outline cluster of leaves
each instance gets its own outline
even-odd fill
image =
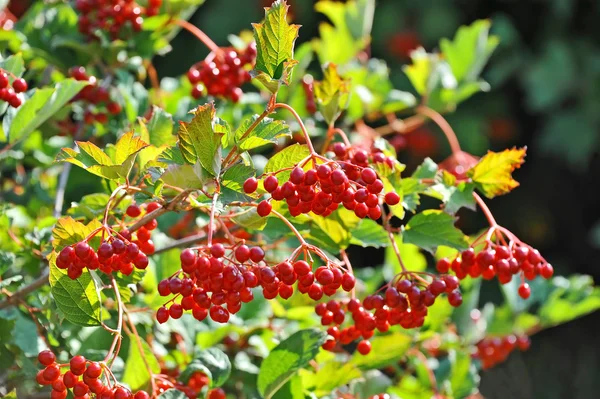
[[[327,216],[291,216],[286,205],[272,205],[279,216],[259,217],[255,206],[265,189],[247,195],[242,186],[249,177],[276,173],[281,182],[288,180],[292,168],[309,156],[317,164],[312,145],[323,144],[325,154],[337,128],[348,132],[353,144],[395,159],[398,154],[386,139],[366,134],[364,121],[378,121],[397,112],[451,112],[464,100],[489,87],[479,76],[499,40],[488,34],[490,21],[479,21],[461,28],[453,39],[441,39],[439,53],[413,52],[405,71],[414,91],[395,90],[383,60],[365,59],[375,9],[373,0],[357,0],[344,3],[320,0],[314,8],[331,20],[319,26],[320,37],[293,50],[300,27],[287,22],[288,4],[279,0],[266,10],[265,21],[253,25],[257,52],[253,93],[246,93],[239,104],[212,98],[193,99],[187,77],[168,78],[149,89],[144,77],[151,72],[151,56],[166,53],[177,26],[168,21],[189,15],[200,2],[192,0],[165,1],[159,15],[145,19],[141,31],[126,40],[88,42],[77,30],[77,13],[69,3],[33,5],[12,31],[2,31],[0,47],[6,54],[0,67],[20,77],[26,64],[31,89],[19,109],[4,109],[0,139],[0,195],[6,199],[0,207],[0,367],[12,386],[24,393],[35,391],[36,354],[50,346],[63,361],[76,352],[95,362],[106,358],[112,339],[110,331],[121,328],[125,308],[128,326],[111,367],[116,378],[133,390],[154,390],[157,376],[175,375],[184,385],[199,371],[211,381],[200,395],[219,386],[235,398],[364,398],[383,393],[403,398],[466,397],[477,392],[480,363],[472,357],[475,344],[485,337],[531,333],[566,322],[600,307],[600,292],[585,275],[531,281],[532,295],[527,301],[517,296],[518,276],[502,287],[505,300],[501,305],[480,302],[481,278],[462,282],[463,305],[455,309],[445,301],[436,301],[421,329],[406,330],[397,326],[374,336],[370,353],[364,357],[350,346],[331,352],[321,349],[327,338],[314,311],[314,302],[301,295],[267,301],[258,294],[224,325],[183,316],[158,325],[152,315],[164,304],[156,285],[179,271],[179,246],[213,239],[213,218],[220,220],[227,239],[253,241],[266,248],[271,262],[284,261],[299,245],[299,235],[333,262],[341,263],[349,246],[385,248],[385,262],[355,269],[356,296],[364,299],[407,269],[416,273],[435,272],[431,258],[451,257],[475,241],[454,225],[461,208],[476,210],[476,190],[488,198],[506,194],[518,186],[511,173],[523,163],[525,149],[514,149],[473,158],[466,170],[459,171],[428,158],[409,174],[401,164],[373,164],[386,192],[397,192],[400,202],[389,207],[390,219],[361,219],[343,208]],[[160,201],[159,229],[152,235],[157,249],[146,270],[109,277],[88,269],[74,281],[55,263],[59,250],[87,239],[97,249],[108,225],[119,231],[141,227],[126,217],[129,204]],[[96,68],[111,79],[124,111],[105,124],[85,124],[83,107],[72,99],[88,84],[67,77],[69,68],[79,65]],[[322,79],[314,82],[316,114],[306,108],[309,92],[301,85],[308,70]],[[159,395],[169,399],[186,397],[183,392],[172,387]],[[232,38],[232,45],[245,48],[247,33]],[[428,210],[420,203],[426,196],[438,200]],[[276,102],[288,104],[298,116],[277,106]],[[191,194],[184,203],[175,203],[182,193]],[[311,136],[296,137],[309,126]],[[65,125],[77,126],[72,137]]]

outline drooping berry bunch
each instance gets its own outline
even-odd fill
[[[45,368],[37,373],[36,380],[41,385],[47,385],[53,387],[50,395],[51,399],[65,399],[70,389],[75,399],[89,398],[91,394],[100,399],[149,399],[150,395],[144,391],[139,391],[134,394],[128,389],[111,380],[114,377],[105,364],[91,361],[80,355],[75,356],[66,364],[58,364],[54,353],[48,350],[44,350],[38,354],[38,360]]]
[[[518,336],[514,335],[510,335],[503,337],[489,337],[484,339],[477,343],[476,347],[476,351],[473,356],[481,361],[482,367],[485,370],[493,367],[505,361],[512,352],[517,348],[522,351],[528,350],[530,346],[530,338],[526,335],[522,335]]]
[[[28,87],[27,82],[22,78],[18,78],[6,71],[0,68],[0,101],[4,101],[8,103],[12,108],[18,108],[22,103],[22,99],[18,94],[26,91]],[[11,85],[10,79],[14,79],[13,80]]]
[[[400,199],[396,192],[388,192],[384,197],[380,195],[384,188],[383,182],[379,179],[375,170],[367,166],[359,166],[350,162],[338,162],[332,161],[317,166],[306,171],[300,166],[294,167],[290,175],[289,180],[281,185],[275,175],[269,175],[264,178],[263,183],[264,189],[271,194],[271,200],[281,201],[286,200],[291,216],[296,216],[312,212],[318,215],[328,216],[342,204],[346,209],[351,210],[360,218],[368,217],[374,220],[378,220],[383,212],[379,202],[382,198],[387,204],[392,205],[398,204]],[[269,200],[264,200],[257,206],[257,211],[260,216],[266,216],[273,210]],[[243,188],[248,195],[257,191],[258,181],[252,177],[245,181]]]
[[[468,276],[475,278],[480,276],[489,281],[496,276],[501,284],[506,284],[510,282],[514,275],[520,275],[522,279],[533,280],[539,275],[546,279],[551,278],[554,272],[552,265],[546,262],[537,250],[521,243],[512,242],[508,245],[499,245],[487,242],[483,250],[476,254],[474,249],[470,248],[459,254],[451,260],[447,258],[440,259],[437,264],[437,270],[441,273],[448,273],[451,269],[461,281]],[[529,284],[523,281],[518,290],[519,295],[525,299],[529,298],[531,291]]]
[[[234,102],[238,102],[243,94],[241,86],[251,80],[251,76],[249,71],[253,66],[256,56],[256,45],[253,41],[245,50],[240,52],[231,48],[222,48],[220,54],[211,53],[206,59],[195,64],[188,70],[187,76],[193,87],[191,94],[196,100],[205,94],[227,98]]]
[[[157,15],[162,4],[162,0],[148,0],[148,7],[144,8],[132,0],[75,0],[75,9],[80,13],[78,24],[79,31],[90,39],[94,40],[98,40],[97,31],[101,31],[108,32],[112,40],[128,38],[132,32],[140,32],[145,16],[152,16]]]
[[[111,90],[101,85],[93,75],[88,75],[83,66],[74,67],[69,70],[69,75],[78,81],[86,81],[90,83],[80,91],[71,101],[80,101],[88,105],[84,113],[83,118],[84,122],[89,125],[95,121],[102,124],[108,123],[108,114],[112,115],[116,115],[120,113],[122,109],[121,105],[116,101],[111,99]]]
[[[413,279],[401,278],[396,282],[388,285],[384,295],[376,294],[365,297],[362,302],[357,299],[342,302],[334,300],[318,304],[315,308],[315,313],[321,317],[321,324],[325,326],[331,326],[327,331],[330,337],[322,346],[327,350],[333,350],[338,343],[345,345],[362,338],[357,347],[358,352],[364,355],[370,353],[371,345],[368,340],[373,336],[376,329],[381,332],[389,331],[390,326],[399,325],[405,329],[422,327],[428,312],[427,308],[433,305],[438,297],[446,292],[450,306],[457,307],[462,304],[462,296],[459,290],[458,279],[454,276],[446,275],[439,278],[435,278],[429,283],[421,277]],[[351,322],[349,326],[340,329],[346,318],[346,313],[351,313]]]
[[[56,263],[58,268],[67,270],[68,275],[72,280],[80,277],[84,269],[93,270],[97,269],[107,274],[118,272],[129,275],[133,272],[134,267],[141,270],[145,269],[149,263],[147,255],[154,253],[154,245],[151,239],[151,231],[157,228],[157,223],[155,218],[135,232],[136,239],[132,239],[132,233],[125,229],[110,235],[99,246],[96,251],[90,246],[89,241],[100,233],[100,229],[85,240],[63,248],[57,256]],[[137,205],[132,205],[127,208],[127,215],[134,218],[140,216],[142,211]],[[146,205],[146,211],[151,212],[159,208],[160,204],[153,202]]]
[[[179,319],[185,311],[191,311],[194,318],[201,321],[208,316],[216,322],[225,323],[229,320],[230,314],[235,314],[241,309],[242,303],[248,303],[254,299],[252,288],[261,286],[263,296],[267,299],[273,299],[278,296],[284,299],[290,298],[294,291],[293,285],[298,281],[298,291],[315,300],[321,299],[324,294],[331,296],[340,288],[350,292],[354,287],[355,279],[350,273],[345,274],[338,268],[329,265],[319,267],[313,274],[311,265],[301,259],[294,262],[286,261],[271,266],[264,261],[265,252],[259,247],[249,247],[243,243],[226,247],[219,242],[210,246],[183,250],[180,256],[182,269],[173,276],[160,282],[158,286],[159,295],[165,296],[175,294],[175,297],[157,311],[157,320],[162,324],[170,318]]]

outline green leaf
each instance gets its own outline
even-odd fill
[[[440,48],[445,58],[451,66],[452,72],[458,81],[475,81],[478,77],[485,64],[499,43],[499,38],[495,36],[489,36],[489,31],[491,23],[489,20],[478,20],[467,26],[461,26],[452,41],[444,38],[440,40]]]
[[[314,329],[307,329],[298,331],[276,346],[264,360],[261,365],[258,377],[257,386],[260,393],[265,399],[269,399],[294,375],[302,368],[306,367],[311,360],[315,358],[321,346],[325,341],[327,336],[324,332]]]
[[[263,118],[252,130],[249,134],[244,137],[250,127],[259,117],[259,115],[253,115],[252,117],[245,120],[236,131],[235,136],[236,143],[240,149],[246,151],[265,145],[272,143],[276,143],[276,139],[283,136],[287,136],[291,137],[291,132],[288,125],[287,125],[282,121],[269,118]]]
[[[85,271],[78,279],[72,280],[67,274],[66,270],[59,269],[56,265],[57,252],[53,252],[48,256],[50,269],[49,280],[52,294],[57,306],[62,312],[67,320],[72,323],[82,326],[97,326],[101,324],[101,305],[99,293],[89,272]]]
[[[452,397],[461,398],[468,397],[477,387],[479,380],[475,366],[472,363],[470,354],[465,352],[453,350],[449,352],[449,357],[451,365],[450,385],[452,392]]]
[[[367,355],[362,355],[356,351],[350,362],[350,363],[359,368],[365,370],[382,368],[397,361],[403,357],[412,344],[412,339],[408,334],[398,332],[383,336],[379,336],[372,340],[372,347],[371,352]]]
[[[103,151],[94,144],[90,142],[76,142],[79,152],[69,148],[63,148],[56,158],[56,161],[68,162],[80,167],[95,175],[112,180],[125,179],[127,178],[135,161],[137,154],[149,145],[138,137],[134,137],[134,132],[132,131],[123,135],[114,146],[107,146],[106,152]]]
[[[172,388],[173,389],[169,389],[162,393],[157,397],[160,399],[187,399],[188,397],[185,393],[179,390]]]
[[[564,323],[592,312],[600,308],[600,288],[594,287],[591,276],[575,275],[566,280],[564,277],[555,277],[550,281],[551,291],[547,297],[542,301],[542,305],[538,313],[542,326],[547,327],[553,326]],[[533,286],[532,293],[539,287]]]
[[[246,165],[240,164],[236,164],[224,172],[222,178],[222,185],[234,191],[243,192],[243,185],[246,180],[251,177],[255,175],[255,171],[253,167]]]
[[[7,72],[12,74],[18,77],[21,77],[25,71],[24,61],[21,53],[19,53],[10,56],[0,60],[0,68]]]
[[[128,384],[133,391],[142,390],[148,387],[152,377],[149,372],[148,367],[153,374],[159,374],[161,370],[159,362],[147,342],[132,334],[129,337],[129,351],[125,365],[125,370],[122,379],[124,383]]]
[[[406,226],[404,226],[402,235],[405,243],[412,243],[427,251],[434,253],[437,247],[442,245],[454,248],[462,251],[468,247],[468,241],[462,232],[454,226],[455,219],[450,215],[442,211],[436,210],[425,210],[411,218]]]
[[[326,122],[330,125],[334,123],[340,115],[343,110],[348,106],[350,87],[349,82],[341,77],[338,72],[336,64],[329,63],[323,67],[324,76],[323,81],[314,81],[314,95],[320,110]]]
[[[520,184],[512,178],[512,172],[523,164],[526,151],[526,147],[519,149],[515,148],[505,150],[499,153],[489,151],[474,167],[467,171],[467,176],[471,178],[478,188],[486,197],[491,198],[508,193]]]
[[[140,121],[141,127],[143,125],[141,137],[145,142],[158,147],[165,145],[173,145],[175,141],[173,134],[173,119],[172,115],[161,108],[153,105],[151,119],[145,123]]]
[[[274,173],[287,168],[291,168],[309,156],[310,152],[307,145],[295,144],[283,149],[270,158],[265,166],[264,171],[266,173]],[[277,174],[280,184],[288,180],[292,170],[285,170]]]
[[[238,212],[238,216],[232,218],[232,221],[237,224],[248,229],[261,230],[266,226],[268,219],[257,214],[256,207],[248,207],[248,209],[242,212]]]
[[[71,79],[65,79],[57,84],[54,88],[37,89],[32,96],[23,103],[19,108],[11,109],[10,114],[6,116],[3,125],[4,131],[8,133],[8,141],[12,143],[28,135],[36,129],[56,113],[84,87],[89,83],[82,82]]]
[[[207,349],[201,350],[195,354],[194,359],[181,374],[180,379],[186,383],[195,371],[200,371],[207,375],[211,380],[211,387],[218,387],[223,385],[227,380],[231,372],[231,364],[227,354],[216,348],[211,348]]]
[[[254,36],[257,47],[257,53],[255,71],[264,73],[271,79],[280,81],[282,83],[287,84],[289,74],[295,62],[293,58],[294,43],[298,35],[299,25],[288,24],[287,19],[287,14],[289,6],[285,0],[276,0],[271,7],[265,7],[265,22],[252,24],[254,29]]]
[[[379,248],[389,246],[389,238],[387,233],[383,227],[374,221],[369,219],[363,219],[358,226],[350,231],[352,236],[351,243],[355,245],[359,245],[365,247],[374,247]]]
[[[320,366],[315,373],[307,371],[302,374],[305,388],[309,389],[316,395],[320,397],[324,396],[335,390],[335,389],[348,384],[353,380],[361,377],[361,372],[355,365],[350,362],[345,363],[334,361],[329,361]]]
[[[220,172],[221,164],[221,140],[224,134],[218,126],[220,121],[216,120],[215,115],[216,111],[212,102],[199,107],[193,111],[194,116],[189,123],[180,122],[180,126],[178,134],[179,142],[179,147],[185,160],[188,164],[193,165],[199,161],[203,168],[210,172],[213,176],[217,176]]]

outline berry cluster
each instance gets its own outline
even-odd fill
[[[4,101],[8,103],[12,108],[18,108],[22,104],[22,100],[18,94],[26,91],[28,87],[27,82],[22,78],[18,78],[6,71],[0,68],[0,101]],[[12,76],[13,79],[12,86],[10,82],[9,76]]]
[[[107,274],[119,272],[129,276],[135,268],[143,270],[147,267],[149,262],[147,255],[154,253],[154,245],[151,239],[151,231],[157,227],[157,220],[152,220],[135,232],[136,239],[132,239],[132,233],[127,230],[122,230],[114,236],[110,236],[100,244],[97,250],[91,247],[88,242],[94,235],[85,240],[62,249],[56,259],[56,264],[58,268],[67,270],[68,276],[72,279],[76,279],[82,275],[84,267],[90,270],[98,269]],[[129,217],[137,217],[141,215],[141,209],[136,205],[130,205],[126,212]],[[147,205],[146,211],[151,212],[159,208],[160,204],[153,202]]]
[[[364,149],[353,146],[348,146],[340,142],[335,142],[330,149],[334,154],[337,161],[349,162],[360,167],[371,167],[376,170],[383,166],[393,169],[401,164],[394,157],[385,155],[380,148],[372,147],[368,151]]]
[[[320,266],[313,274],[311,264],[299,259],[293,263],[285,261],[271,267],[264,260],[264,251],[259,247],[249,247],[243,244],[226,247],[219,242],[209,247],[201,247],[196,250],[190,249],[183,250],[180,256],[182,269],[173,276],[160,282],[157,290],[161,296],[177,295],[159,309],[156,316],[160,324],[165,322],[170,318],[179,319],[185,311],[191,311],[194,318],[200,321],[208,316],[216,322],[225,323],[229,320],[230,314],[235,314],[241,309],[242,303],[248,303],[254,299],[252,288],[261,286],[263,296],[267,299],[273,299],[278,296],[284,299],[290,298],[294,291],[293,285],[298,281],[298,292],[307,295],[314,300],[319,300],[325,295],[332,296],[340,287],[348,292],[354,288],[355,280],[350,273],[343,274],[340,269],[328,266]]]
[[[108,121],[108,114],[112,115],[116,115],[120,113],[123,107],[117,102],[110,99],[110,90],[100,85],[95,76],[87,74],[84,67],[80,66],[69,69],[69,75],[78,81],[86,81],[90,83],[80,91],[71,101],[80,101],[93,106],[93,109],[88,106],[82,118],[86,124],[91,125],[95,121],[105,125]]]
[[[122,386],[116,385],[113,386],[107,374],[104,369],[106,366],[101,363],[90,361],[80,355],[74,356],[68,364],[57,364],[55,354],[47,349],[38,354],[38,360],[45,368],[37,373],[36,380],[41,385],[48,385],[52,386],[51,399],[65,399],[68,395],[68,390],[72,390],[73,397],[77,399],[88,399],[92,394],[99,399],[149,399],[150,395],[144,391],[139,391],[134,394],[128,389]],[[104,383],[102,378],[103,373],[106,384]]]
[[[530,346],[530,340],[528,336],[524,335],[521,336],[509,335],[504,337],[486,338],[477,343],[474,357],[480,359],[483,369],[489,369],[503,362],[507,359],[511,352],[518,348],[520,351],[526,351]]]
[[[394,284],[390,284],[383,295],[376,294],[367,296],[361,301],[354,299],[344,302],[332,300],[326,303],[320,303],[315,308],[316,314],[320,316],[322,325],[331,327],[327,330],[330,337],[322,346],[327,350],[333,350],[338,343],[345,345],[362,338],[357,347],[358,352],[365,355],[371,351],[371,343],[367,340],[374,335],[375,329],[381,332],[389,331],[390,326],[399,325],[405,329],[422,327],[428,312],[427,308],[433,305],[435,301],[441,294],[446,293],[448,301],[453,308],[462,305],[462,296],[458,287],[459,283],[457,277],[446,275],[440,278],[435,278],[429,283],[420,277],[413,281],[402,278]],[[351,312],[352,324],[342,329],[338,328],[345,322],[346,312]]]
[[[522,279],[533,280],[539,275],[546,279],[551,278],[554,272],[552,266],[546,262],[537,250],[522,244],[508,245],[499,245],[487,243],[483,250],[476,254],[474,249],[470,248],[457,255],[453,260],[446,258],[440,259],[437,264],[437,270],[441,273],[448,273],[451,269],[461,281],[468,276],[475,278],[480,276],[484,279],[490,280],[496,276],[501,284],[506,284],[510,282],[514,275],[520,274]],[[525,299],[529,298],[531,291],[528,283],[522,282],[518,290],[519,295]]]
[[[219,54],[211,53],[207,59],[193,65],[188,71],[187,76],[193,87],[191,94],[196,100],[205,94],[227,98],[234,102],[238,102],[243,94],[241,86],[251,80],[251,76],[249,72],[254,63],[256,55],[256,43],[251,43],[243,52],[239,52],[231,48],[223,48]]]
[[[144,16],[152,16],[157,15],[162,4],[162,0],[148,0],[148,5],[145,9],[132,0],[76,0],[75,5],[76,10],[80,12],[78,24],[79,31],[91,39],[99,39],[95,32],[102,31],[108,32],[112,40],[123,39],[130,35],[131,31],[138,32],[141,30]]]
[[[285,200],[292,216],[313,212],[324,217],[328,216],[342,204],[346,209],[351,210],[360,218],[368,217],[374,220],[380,219],[382,212],[379,195],[383,190],[384,186],[374,169],[367,166],[363,167],[349,162],[328,162],[306,171],[300,166],[296,166],[291,172],[289,180],[281,185],[275,175],[270,175],[263,179],[263,188],[271,194],[271,199],[278,201]],[[243,186],[244,191],[249,195],[258,189],[258,181],[253,177],[246,180]],[[271,212],[272,208],[269,200],[264,200],[256,207],[259,215],[265,217]],[[388,192],[384,197],[385,202],[390,205],[396,205],[401,200],[396,192]]]
[[[167,375],[163,374],[154,376],[156,377],[157,394],[159,395],[170,389],[176,389],[182,392],[190,399],[195,399],[200,395],[204,387],[209,385],[210,379],[207,375],[201,372],[197,371],[191,375],[186,383],[177,380],[176,378],[179,374],[178,370],[169,370],[169,374]],[[207,399],[225,399],[226,396],[224,390],[220,388],[216,388],[208,391],[207,395]]]

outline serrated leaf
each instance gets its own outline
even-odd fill
[[[218,387],[223,385],[227,380],[231,372],[231,364],[227,354],[216,348],[211,348],[207,349],[201,350],[195,354],[194,359],[181,374],[180,379],[186,383],[195,371],[201,371],[209,377],[211,381],[211,387]]]
[[[224,134],[222,130],[215,128],[217,122],[215,116],[216,111],[213,103],[209,103],[199,107],[193,111],[194,115],[190,123],[181,122],[178,134],[179,142],[179,147],[184,159],[188,164],[193,165],[199,161],[203,168],[210,172],[213,176],[217,176],[220,172],[221,158],[221,141]]]
[[[383,227],[374,221],[369,219],[363,219],[358,226],[350,231],[351,235],[352,235],[350,243],[364,247],[372,247],[379,248],[389,246],[389,238],[387,233]]]
[[[134,132],[132,131],[123,135],[114,146],[107,146],[107,152],[105,152],[91,142],[76,142],[79,152],[69,148],[63,148],[56,158],[56,161],[68,162],[80,167],[91,173],[104,178],[114,180],[127,178],[135,161],[137,154],[149,145],[138,137],[134,137]]]
[[[12,143],[28,135],[36,129],[56,113],[84,87],[89,83],[82,82],[71,79],[66,79],[56,84],[55,88],[36,89],[32,96],[25,101],[19,108],[12,108],[8,111],[3,124],[3,128],[8,137],[8,141]]]
[[[359,368],[365,370],[382,368],[392,363],[396,362],[404,356],[407,350],[411,347],[412,339],[409,335],[402,333],[394,333],[383,336],[376,337],[372,342],[372,348],[369,354],[364,356],[355,351],[350,363]]]
[[[94,281],[89,272],[84,271],[80,277],[75,280],[68,277],[66,270],[59,269],[56,265],[57,252],[53,252],[48,256],[50,271],[49,278],[51,289],[51,293],[55,301],[57,306],[69,322],[82,326],[97,326],[101,324],[101,308],[100,297]]]
[[[222,178],[222,185],[230,189],[235,191],[242,192],[244,182],[249,178],[255,176],[255,171],[253,167],[247,165],[241,164],[236,164],[224,172]]]
[[[434,253],[438,246],[442,245],[454,248],[462,251],[468,247],[468,242],[466,237],[459,229],[454,226],[455,219],[450,215],[442,211],[436,210],[427,210],[413,216],[403,230],[402,234],[404,243],[412,243],[427,251]]]
[[[307,145],[295,144],[283,149],[270,158],[265,166],[264,171],[266,173],[271,173],[279,171],[283,169],[290,168],[296,165],[310,155],[310,152]],[[291,173],[291,170],[285,170],[277,174],[280,184],[288,180]]]
[[[349,362],[344,363],[335,361],[329,361],[322,365],[314,373],[308,372],[302,374],[302,379],[305,385],[305,388],[309,389],[320,397],[324,396],[333,391],[337,388],[345,385],[349,383],[353,380],[361,377],[361,371],[353,364]]]
[[[133,335],[129,335],[129,351],[125,365],[125,370],[122,379],[124,383],[128,384],[133,391],[141,390],[147,388],[152,377],[150,373],[159,374],[161,370],[159,362],[147,342],[140,338]],[[141,352],[139,346],[141,346]]]
[[[268,219],[257,214],[256,207],[251,207],[244,211],[238,213],[238,216],[232,218],[232,221],[237,224],[248,229],[261,230],[266,226]]]
[[[526,147],[520,149],[514,148],[497,153],[490,151],[483,157],[479,161],[474,167],[467,171],[467,176],[473,180],[478,188],[486,197],[491,198],[508,193],[520,184],[512,178],[512,172],[523,164],[526,153]]]
[[[440,40],[440,48],[445,58],[451,66],[452,72],[458,81],[473,81],[477,79],[483,67],[492,53],[499,43],[499,38],[496,36],[489,36],[489,30],[492,23],[488,20],[478,20],[467,26],[461,26],[456,33],[452,41],[445,38]]]
[[[323,67],[324,76],[323,81],[314,81],[314,95],[322,115],[326,121],[330,125],[335,122],[341,113],[348,105],[350,89],[349,82],[341,77],[338,72],[336,64],[329,63]]]
[[[265,145],[272,143],[276,143],[276,139],[283,136],[291,136],[291,132],[288,125],[287,125],[282,121],[266,117],[256,125],[251,132],[245,135],[253,123],[258,119],[259,115],[253,115],[252,117],[245,120],[236,131],[235,136],[236,143],[240,149],[246,151]]]
[[[144,141],[152,145],[159,147],[165,145],[173,145],[175,141],[175,138],[173,134],[173,124],[174,124],[172,115],[167,112],[163,109],[153,105],[151,118],[146,123],[140,122],[140,123],[144,128],[141,136]]]
[[[257,47],[257,53],[255,69],[256,71],[265,73],[268,77],[274,80],[280,80],[282,83],[287,84],[288,77],[293,61],[294,42],[298,36],[299,25],[288,24],[287,19],[287,14],[289,6],[285,0],[276,0],[271,7],[265,7],[265,22],[252,24],[254,29],[254,36]]]
[[[266,399],[272,398],[277,391],[281,387],[294,375],[302,368],[306,367],[311,360],[313,360],[319,351],[320,347],[326,340],[327,334],[321,331],[314,329],[307,329],[298,331],[276,346],[262,362],[257,382],[257,387],[261,395]]]
[[[74,244],[83,240],[91,233],[102,226],[100,222],[94,219],[87,226],[77,221],[70,217],[65,217],[57,220],[56,224],[52,231],[53,239],[52,244],[54,249],[58,251],[67,246]]]

